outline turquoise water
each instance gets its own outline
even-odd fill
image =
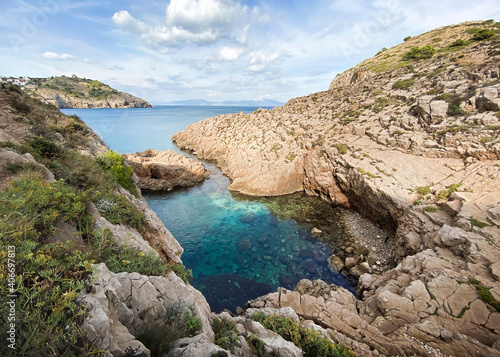
[[[226,309],[234,311],[238,306],[243,307],[248,300],[276,290],[279,285],[292,289],[301,278],[318,279],[353,289],[342,274],[334,274],[328,269],[327,259],[331,254],[330,246],[343,238],[342,229],[336,224],[339,212],[318,199],[297,194],[273,198],[254,198],[230,193],[227,188],[230,182],[212,162],[203,162],[210,173],[210,179],[195,187],[178,189],[167,193],[144,193],[149,204],[184,248],[182,259],[185,265],[193,271],[193,285],[203,292],[214,311]],[[121,153],[141,151],[152,148],[159,150],[170,149],[181,152],[170,140],[171,136],[192,123],[214,115],[233,112],[248,112],[258,109],[250,107],[201,107],[159,106],[154,108],[134,109],[82,109],[62,110],[67,114],[76,114],[101,136],[111,149]],[[313,227],[319,227],[324,233],[320,240],[314,239],[310,232]],[[197,160],[195,156],[187,155]]]

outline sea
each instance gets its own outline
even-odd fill
[[[144,198],[185,250],[181,259],[185,266],[192,271],[193,279],[189,282],[204,294],[213,311],[219,312],[225,309],[235,312],[238,307],[244,307],[247,301],[274,291],[279,287],[293,289],[300,279],[319,279],[345,287],[354,292],[354,288],[345,276],[329,269],[327,259],[332,253],[330,246],[335,242],[342,239],[344,233],[339,223],[340,208],[335,208],[315,197],[309,197],[302,193],[276,197],[256,198],[230,192],[227,188],[231,180],[212,162],[202,161],[210,173],[210,178],[197,186],[159,193],[143,192]],[[171,136],[191,124],[209,117],[227,113],[254,112],[258,107],[216,106],[158,106],[151,108],[113,109],[63,109],[62,113],[77,115],[104,140],[111,149],[121,153],[133,153],[149,149],[164,150],[169,149],[186,155],[200,162],[197,157],[181,150],[171,140]],[[315,227],[323,231],[321,238],[314,238],[310,232]]]

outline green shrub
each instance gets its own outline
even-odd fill
[[[120,154],[115,151],[109,150],[107,153],[99,157],[98,158],[98,162],[103,169],[108,170],[113,173],[116,179],[119,184],[130,192],[135,195],[137,194],[136,186],[132,180],[133,170],[128,166],[124,166],[124,161]]]
[[[466,46],[470,44],[470,42],[463,39],[457,39],[448,46],[449,47],[451,48],[456,47],[462,47]]]
[[[188,308],[184,306],[183,301],[170,305],[167,309],[167,313],[165,319],[157,322],[147,327],[137,338],[140,341],[151,351],[151,357],[161,357],[167,354],[175,341],[181,338],[194,336],[201,328],[202,324],[200,320],[190,312]]]
[[[405,42],[411,39],[412,37],[413,36],[408,36],[404,38],[403,41],[405,41]]]
[[[289,317],[283,317],[275,315],[270,315],[263,318],[261,315],[254,314],[251,318],[258,321],[266,328],[277,333],[285,339],[285,340],[290,341],[303,350],[304,356],[307,357],[338,357],[347,356],[352,357],[355,355],[352,352],[336,344],[322,336],[319,332],[299,326],[301,325]]]
[[[226,350],[229,350],[234,353],[234,348],[237,343],[237,336],[236,323],[225,319],[214,318],[212,322],[212,328],[215,334],[215,344],[221,347]]]
[[[453,184],[449,186],[446,187],[446,190],[443,190],[439,192],[435,199],[436,202],[441,200],[444,199],[448,199],[458,188],[462,186],[462,183],[457,183],[459,184]]]
[[[447,114],[451,116],[458,116],[471,114],[461,108],[459,105],[450,103],[448,106]]]
[[[471,39],[471,40],[476,41],[480,41],[484,40],[489,39],[495,35],[495,31],[488,29],[484,28],[486,29],[481,29],[476,32]]]
[[[396,89],[395,90],[399,89],[403,90],[407,90],[415,83],[415,79],[411,78],[407,79],[406,79],[395,82],[392,86],[392,89]]]
[[[437,212],[437,208],[433,206],[427,206],[422,209],[426,212]]]
[[[258,357],[278,357],[279,355],[273,351],[274,352],[269,352],[266,350],[264,342],[258,337],[255,335],[250,335],[246,340],[248,344],[252,351],[252,353]]]
[[[73,221],[82,218],[85,211],[87,199],[86,194],[79,194],[72,188],[59,181],[48,184],[36,173],[28,172],[19,179],[11,183],[12,188],[0,194],[0,218],[0,229],[3,238],[9,237],[11,241],[21,244],[25,239],[37,242],[50,236],[54,231],[55,224],[58,220],[65,221]]]
[[[96,207],[103,217],[113,224],[123,224],[141,231],[144,229],[145,219],[144,213],[139,210],[122,195],[113,193],[108,194],[95,195],[94,202]]]
[[[343,155],[347,153],[348,149],[348,148],[347,144],[334,144],[334,148],[335,146],[339,152],[339,154]]]
[[[419,195],[420,196],[424,196],[430,194],[431,191],[429,186],[424,186],[422,187],[417,187],[416,190]]]
[[[43,137],[34,137],[27,142],[27,145],[32,148],[36,156],[39,156],[45,158],[53,158],[57,156],[60,152],[59,146],[52,141]]]
[[[432,57],[436,52],[436,49],[431,45],[426,45],[428,46],[421,47],[421,48],[417,46],[411,48],[410,51],[406,52],[403,56],[403,60],[406,61],[413,60],[415,61],[428,59]]]

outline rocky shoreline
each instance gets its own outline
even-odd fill
[[[384,230],[380,241],[370,239],[363,243],[380,260],[394,259],[392,269],[373,270],[374,257],[354,256],[332,262],[339,266],[360,267],[358,300],[333,292],[315,296],[309,290],[273,293],[249,304],[253,307],[292,307],[298,315],[332,329],[340,341],[349,341],[350,347],[364,355],[405,355],[500,356],[499,302],[500,298],[498,239],[500,235],[500,198],[499,83],[500,68],[496,51],[497,39],[475,40],[473,33],[496,27],[496,23],[475,22],[441,28],[411,39],[364,62],[334,79],[328,91],[293,99],[283,107],[246,114],[223,115],[194,124],[172,138],[180,147],[195,150],[200,158],[216,160],[219,167],[234,180],[229,189],[252,195],[277,195],[303,190],[334,204],[353,207]],[[410,48],[431,44],[441,53],[431,59],[405,62],[401,58]],[[465,38],[467,44],[455,49],[455,38]],[[440,42],[431,41],[439,35]]]

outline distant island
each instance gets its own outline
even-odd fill
[[[252,100],[230,101],[209,101],[202,99],[192,99],[188,100],[173,101],[164,103],[166,105],[174,105],[197,106],[252,106],[259,107],[257,106],[266,107],[274,107],[281,106],[285,103],[274,100],[269,99],[257,100]]]
[[[152,107],[152,105],[144,100],[127,93],[121,92],[99,81],[90,79],[80,78],[73,74],[71,77],[63,76],[59,77],[41,78],[17,77],[2,78],[2,81],[18,85],[32,96],[46,103],[54,105],[61,109],[80,108],[141,108]]]

